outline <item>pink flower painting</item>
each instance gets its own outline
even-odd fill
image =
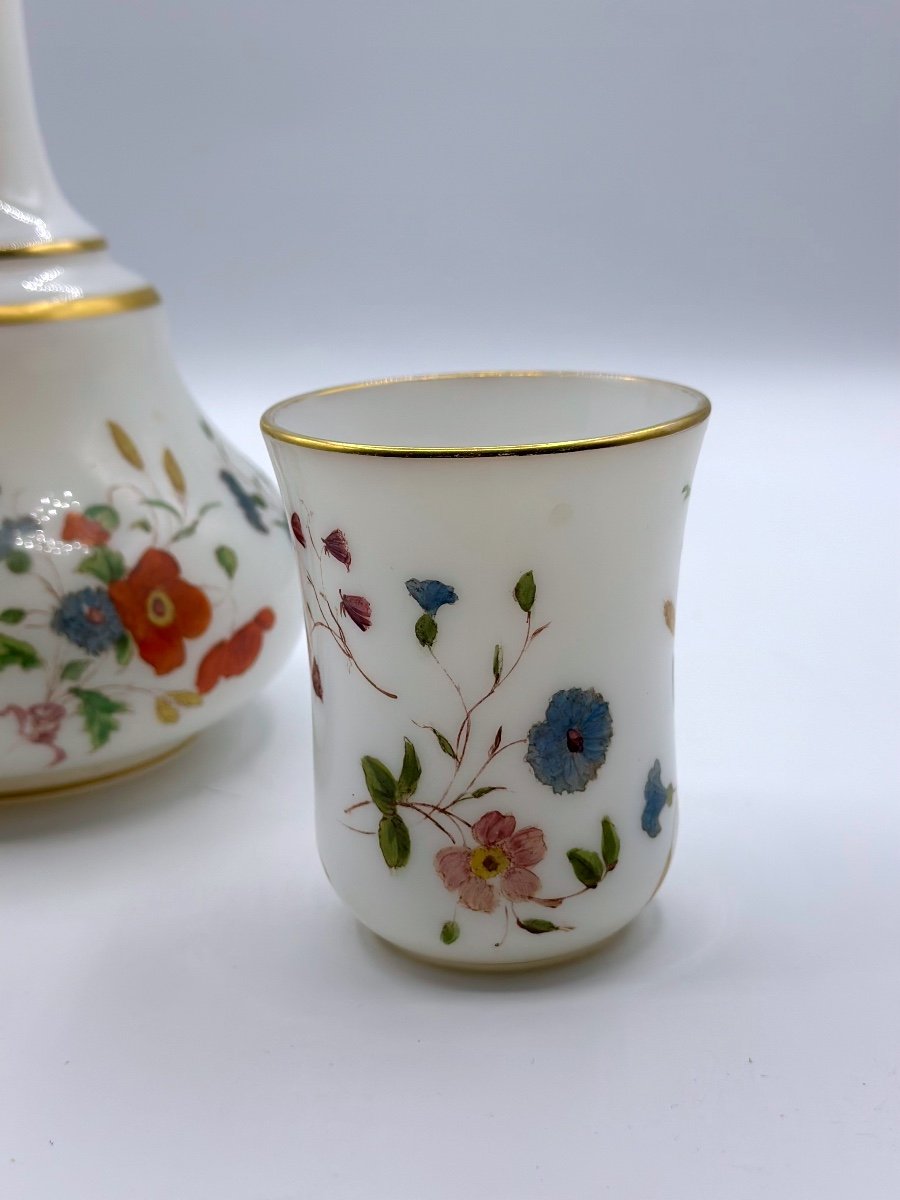
[[[540,879],[530,868],[545,857],[547,849],[542,831],[533,825],[516,831],[516,821],[514,815],[491,811],[480,818],[472,827],[472,834],[478,844],[473,848],[461,846],[448,846],[438,851],[434,860],[437,873],[448,890],[458,892],[460,903],[469,910],[490,913],[494,911],[498,902],[498,892],[511,901],[531,900],[540,888]]]

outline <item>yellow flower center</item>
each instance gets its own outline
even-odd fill
[[[509,861],[507,857],[499,847],[489,847],[479,846],[470,854],[470,868],[475,875],[483,879],[489,879],[506,872],[509,867]]]
[[[159,627],[169,626],[175,618],[176,612],[174,603],[168,594],[160,589],[156,589],[148,596],[146,604],[146,611],[148,619],[155,625]]]

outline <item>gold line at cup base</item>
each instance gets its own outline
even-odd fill
[[[0,792],[0,808],[39,801],[60,799],[126,780],[164,764],[191,745],[200,734],[194,734],[179,742],[160,753],[119,769],[85,779],[78,779],[55,786],[40,786],[15,792]]]
[[[271,407],[263,414],[260,424],[263,433],[274,440],[304,448],[340,453],[382,457],[411,458],[482,458],[553,454],[626,445],[655,439],[679,432],[704,422],[711,414],[711,403],[705,395],[685,385],[646,377],[595,372],[523,370],[449,373],[380,379],[323,389],[294,396]],[[413,447],[339,442],[293,433],[276,423],[276,417],[285,408],[305,400],[398,384],[484,380],[524,379],[565,380],[650,384],[675,389],[694,399],[695,407],[681,416],[659,424],[591,438],[542,443],[478,446],[452,446]]]
[[[8,259],[52,256],[61,256],[105,250],[109,247],[106,239],[100,235],[90,237],[54,240],[42,242],[26,243],[19,245],[0,245],[0,259]]]
[[[43,299],[22,304],[0,305],[0,324],[21,324],[46,321],[59,321],[96,318],[145,308],[161,303],[157,290],[149,285],[123,292],[84,296],[72,299]]]

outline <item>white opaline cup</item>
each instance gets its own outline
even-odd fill
[[[678,812],[673,725],[673,645],[680,552],[691,482],[711,405],[702,394],[680,385],[638,378],[570,373],[520,372],[427,377],[330,388],[276,404],[261,421],[292,531],[300,577],[312,679],[317,837],[322,861],[332,885],[366,927],[405,950],[454,967],[526,966],[583,953],[630,922],[654,896],[671,862]]]

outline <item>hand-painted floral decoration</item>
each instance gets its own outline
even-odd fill
[[[372,687],[388,698],[396,700],[397,694],[377,684],[361,664],[351,640],[355,635],[344,626],[344,620],[348,620],[361,632],[365,633],[373,624],[373,605],[364,595],[347,593],[328,582],[325,575],[333,570],[324,560],[331,558],[350,572],[352,561],[350,546],[344,533],[339,528],[318,539],[313,531],[313,515],[301,501],[302,516],[297,512],[292,513],[290,523],[306,586],[304,612],[314,691],[319,700],[323,699],[321,671],[313,653],[313,648],[320,632],[330,638],[349,665]]]
[[[53,752],[49,765],[55,765],[66,757],[64,750],[55,743],[63,721],[67,715],[67,709],[61,704],[49,701],[34,704],[27,708],[17,705],[9,705],[0,711],[0,717],[12,716],[16,719],[19,735],[33,744],[46,746]]]
[[[504,791],[509,809],[510,787],[496,771],[499,758],[515,747],[527,747],[524,756],[537,778],[558,792],[584,790],[600,769],[613,731],[608,704],[596,690],[572,688],[554,695],[544,720],[524,736],[504,736],[504,729],[489,720],[489,701],[503,687],[548,624],[532,627],[537,590],[533,572],[525,572],[518,580],[510,592],[525,620],[519,643],[507,654],[499,640],[485,659],[485,678],[482,692],[466,689],[435,653],[438,609],[460,599],[454,587],[436,580],[408,579],[406,589],[422,610],[414,629],[417,642],[431,657],[461,706],[459,726],[442,730],[425,721],[414,723],[434,739],[446,765],[446,775],[422,786],[423,768],[412,738],[405,737],[399,772],[370,754],[360,760],[366,797],[349,805],[345,813],[372,809],[378,821],[375,829],[349,829],[375,835],[379,852],[388,868],[397,872],[407,865],[421,837],[446,839],[432,854],[434,870],[443,887],[456,896],[459,908],[437,931],[441,943],[448,946],[472,934],[460,927],[459,909],[484,915],[503,914],[503,927],[488,934],[494,946],[502,945],[512,926],[531,936],[574,929],[534,912],[553,909],[595,890],[618,863],[620,847],[617,829],[607,816],[599,823],[596,847],[570,848],[564,853],[577,887],[562,895],[542,895],[541,877],[532,869],[549,854],[545,833],[535,824],[519,827],[515,812],[489,807],[485,798]],[[307,606],[312,629],[323,626],[327,596],[306,575],[320,613]]]
[[[265,633],[272,629],[276,619],[274,611],[269,606],[258,611],[253,619],[240,627],[227,639],[217,643],[205,654],[198,667],[196,679],[196,690],[201,696],[209,693],[221,680],[239,676],[252,667],[261,652]]]
[[[272,524],[287,527],[278,499],[266,477],[255,467],[244,459],[239,459],[234,456],[229,446],[205,420],[201,419],[200,426],[204,434],[212,443],[223,466],[219,476],[236,502],[248,524],[258,532],[267,534]],[[163,458],[167,476],[175,491],[183,498],[185,487],[179,488],[179,483],[184,483],[183,477],[179,480],[180,468]]]
[[[339,529],[335,529],[322,539],[325,553],[347,568],[349,573],[352,560],[347,540],[343,532]]]
[[[456,603],[458,596],[453,588],[437,580],[420,580],[412,578],[406,581],[406,588],[410,595],[420,606],[425,612],[433,617],[442,606]]]
[[[642,829],[652,838],[657,837],[661,831],[660,816],[664,807],[672,805],[675,791],[673,784],[665,786],[662,783],[660,762],[657,758],[650,769],[644,789],[644,805],[641,818]]]
[[[221,681],[249,670],[260,654],[265,633],[275,624],[274,610],[265,606],[249,621],[235,627],[233,616],[219,626],[219,639],[201,656],[195,689],[157,686],[150,677],[170,676],[187,661],[186,641],[201,639],[212,627],[215,608],[234,611],[229,585],[238,570],[238,555],[226,544],[217,545],[209,563],[216,580],[202,583],[185,580],[176,551],[179,543],[193,536],[208,512],[222,504],[214,499],[193,508],[189,500],[189,481],[171,450],[163,446],[158,461],[170,490],[161,492],[136,443],[121,425],[108,420],[108,433],[129,471],[127,480],[112,485],[100,502],[62,513],[58,530],[30,514],[0,520],[0,564],[14,574],[34,579],[34,597],[27,607],[0,607],[0,672],[12,669],[43,675],[46,698],[29,706],[9,704],[0,710],[0,719],[14,719],[21,740],[50,750],[50,767],[67,758],[60,738],[71,722],[78,722],[93,751],[104,747],[119,729],[134,696],[144,694],[152,699],[158,721],[178,722],[182,710],[201,704],[204,695]],[[269,532],[259,514],[269,506],[266,481],[253,470],[232,460],[211,429],[204,425],[207,436],[216,443],[225,466],[220,476],[255,528]],[[83,588],[63,592],[50,550],[61,544],[78,562],[77,571],[91,579]],[[129,561],[115,543],[121,529],[120,494],[143,515],[130,522],[128,534]],[[27,629],[46,629],[59,636],[59,652],[44,658],[28,638]],[[133,662],[135,651],[147,666],[145,682]],[[132,560],[136,539],[145,539],[143,550]],[[238,476],[260,491],[251,495]]]
[[[71,543],[77,542],[83,545],[90,546],[104,545],[110,541],[111,531],[99,521],[77,511],[71,511],[66,516],[61,533],[61,540]]]
[[[368,600],[361,596],[348,594],[339,591],[340,601],[340,614],[349,618],[363,632],[369,629],[372,623],[371,606]]]
[[[53,615],[50,623],[53,630],[92,656],[96,656],[111,647],[124,633],[123,627],[116,609],[106,589],[98,587],[87,587],[77,592],[64,595]]]
[[[163,550],[152,548],[146,551],[126,578],[109,583],[109,594],[123,624],[135,640],[140,657],[152,666],[157,675],[169,674],[185,662],[184,640],[200,637],[209,625],[212,613],[210,602],[202,590],[182,579],[180,566],[174,556]]]
[[[544,859],[547,848],[543,833],[538,827],[530,826],[516,832],[516,820],[513,815],[492,811],[482,816],[472,827],[472,837],[478,844],[473,848],[449,846],[439,850],[435,856],[436,869],[447,890],[459,892],[459,902],[471,911],[494,912],[498,902],[498,890],[507,899],[513,901],[531,900],[540,889],[540,878],[529,868]]]
[[[220,472],[220,477],[238,504],[246,520],[253,528],[262,533],[268,533],[268,529],[260,515],[259,508],[265,503],[259,493],[248,493],[232,472],[223,468]]]
[[[608,704],[595,689],[572,688],[554,694],[549,702],[544,720],[532,726],[527,736],[528,748],[525,756],[536,777],[556,794],[580,792],[594,779],[605,760],[612,735],[612,722]]]

